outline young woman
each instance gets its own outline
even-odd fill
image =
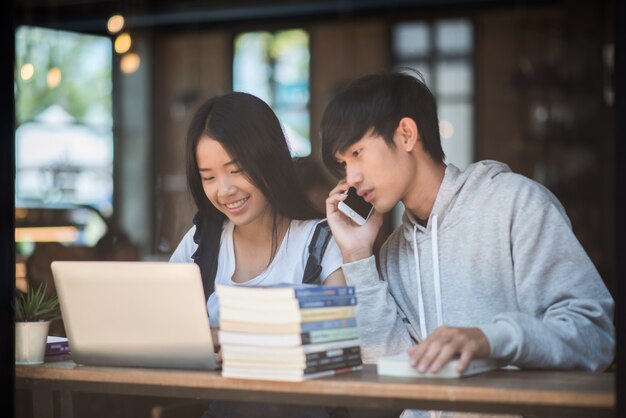
[[[339,249],[331,237],[320,260],[313,264],[316,268],[308,270],[309,246],[323,217],[312,208],[299,182],[283,131],[275,114],[262,100],[246,93],[229,93],[209,100],[198,109],[191,122],[187,136],[187,181],[198,210],[193,224],[169,260],[175,262],[196,262],[199,266],[202,274],[211,326],[215,331],[219,325],[219,306],[214,291],[214,284],[238,286],[269,285],[288,282],[295,284],[312,281],[336,285],[346,285],[341,268],[342,259]],[[328,413],[324,407],[307,407],[238,402],[225,402],[213,401],[203,417],[222,417],[271,416],[328,418]]]
[[[322,216],[312,208],[299,182],[284,134],[277,118],[268,105],[256,97],[249,94],[235,92],[212,98],[201,106],[192,119],[187,136],[187,174],[188,184],[198,210],[192,227],[183,238],[170,260],[174,262],[196,262],[200,267],[208,299],[207,304],[212,329],[219,327],[219,311],[213,284],[240,286],[269,285],[288,282],[296,284],[303,281],[309,253],[309,245]],[[321,270],[314,273],[322,284],[346,285],[341,268],[342,258],[337,245],[331,237],[320,263]]]

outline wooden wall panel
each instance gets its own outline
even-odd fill
[[[162,35],[154,41],[154,102],[153,106],[155,141],[154,163],[155,171],[154,177],[155,241],[155,254],[170,255],[184,234],[191,225],[195,208],[186,184],[185,169],[185,136],[191,117],[200,104],[210,97],[230,90],[231,82],[231,42],[229,34],[210,32],[197,32],[172,35]]]

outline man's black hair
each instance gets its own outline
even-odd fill
[[[443,162],[445,157],[441,144],[436,103],[433,95],[424,82],[418,78],[420,74],[414,71],[414,75],[399,72],[383,73],[364,76],[351,83],[330,102],[324,113],[321,124],[322,152],[323,160],[331,172],[340,177],[345,176],[344,169],[335,161],[335,153],[344,151],[371,131],[375,134],[381,135],[390,147],[396,147],[392,139],[401,119],[407,116],[415,121],[425,151],[437,162]]]

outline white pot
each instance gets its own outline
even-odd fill
[[[15,364],[41,364],[43,363],[50,321],[42,321],[38,322],[15,322]]]

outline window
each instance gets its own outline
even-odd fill
[[[465,19],[446,20],[401,22],[394,26],[392,35],[394,62],[395,67],[400,70],[409,68],[420,72],[437,101],[441,140],[447,163],[451,163],[463,170],[474,161],[473,67],[472,56],[474,43],[473,36],[473,27],[470,21]],[[392,217],[392,228],[400,226],[404,206],[400,203],[394,209]]]
[[[395,25],[393,29],[393,41],[394,63],[397,68],[411,68],[420,72],[437,100],[442,146],[446,156],[446,161],[463,169],[473,162],[473,65],[472,61],[473,43],[473,28],[470,21],[463,19],[437,20],[433,22],[421,21],[405,22]]]
[[[249,93],[261,98],[274,110],[282,124],[293,156],[308,156],[311,152],[309,102],[310,98],[309,87],[309,66],[310,58],[308,33],[303,30],[296,29],[274,32],[249,32],[238,35],[235,40],[233,70],[233,90]]]
[[[112,213],[113,178],[113,151],[111,77],[111,41],[105,37],[78,34],[33,27],[20,27],[16,33],[16,73],[15,77],[17,126],[16,135],[16,206],[39,206],[81,204],[93,206],[106,216]]]

